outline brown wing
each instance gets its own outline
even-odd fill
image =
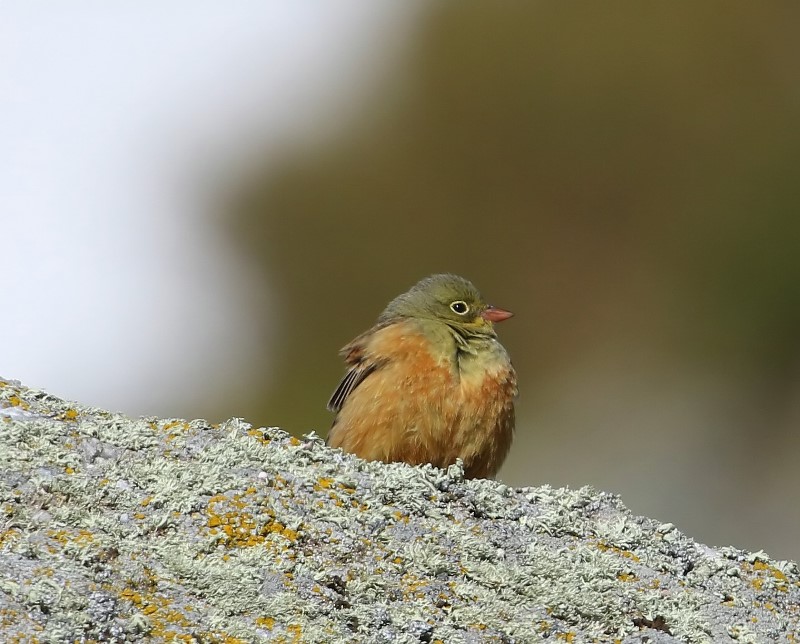
[[[386,363],[387,359],[366,355],[365,346],[372,335],[381,325],[359,336],[343,348],[340,353],[345,357],[345,361],[350,367],[347,373],[336,388],[328,402],[327,407],[330,411],[336,412],[340,411],[350,393],[367,377]]]
[[[328,410],[335,412],[340,411],[347,397],[364,379],[378,368],[379,364],[373,363],[371,364],[360,364],[350,369],[341,381],[332,395],[327,405]]]

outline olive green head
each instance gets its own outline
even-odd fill
[[[379,322],[387,322],[400,318],[418,318],[436,320],[461,331],[471,334],[493,334],[493,322],[498,322],[511,317],[512,313],[488,305],[473,284],[464,278],[451,274],[436,274],[423,279],[407,291],[390,302],[379,318]]]

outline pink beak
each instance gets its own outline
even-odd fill
[[[491,306],[488,306],[480,315],[485,319],[492,322],[501,322],[513,316],[512,312]]]

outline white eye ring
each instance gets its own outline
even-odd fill
[[[469,307],[466,302],[462,301],[463,300],[459,300],[451,303],[449,308],[454,312],[459,315],[466,315],[469,311]]]

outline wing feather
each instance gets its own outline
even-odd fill
[[[341,410],[347,398],[364,379],[388,362],[387,358],[374,355],[367,347],[377,332],[391,323],[387,322],[378,325],[357,337],[342,349],[340,353],[344,356],[346,364],[349,366],[349,370],[339,384],[328,402],[327,407],[330,411],[337,412]]]
[[[362,362],[352,367],[343,378],[332,395],[326,407],[331,411],[336,412],[340,411],[345,401],[350,394],[360,383],[380,366],[380,363],[366,363]]]

